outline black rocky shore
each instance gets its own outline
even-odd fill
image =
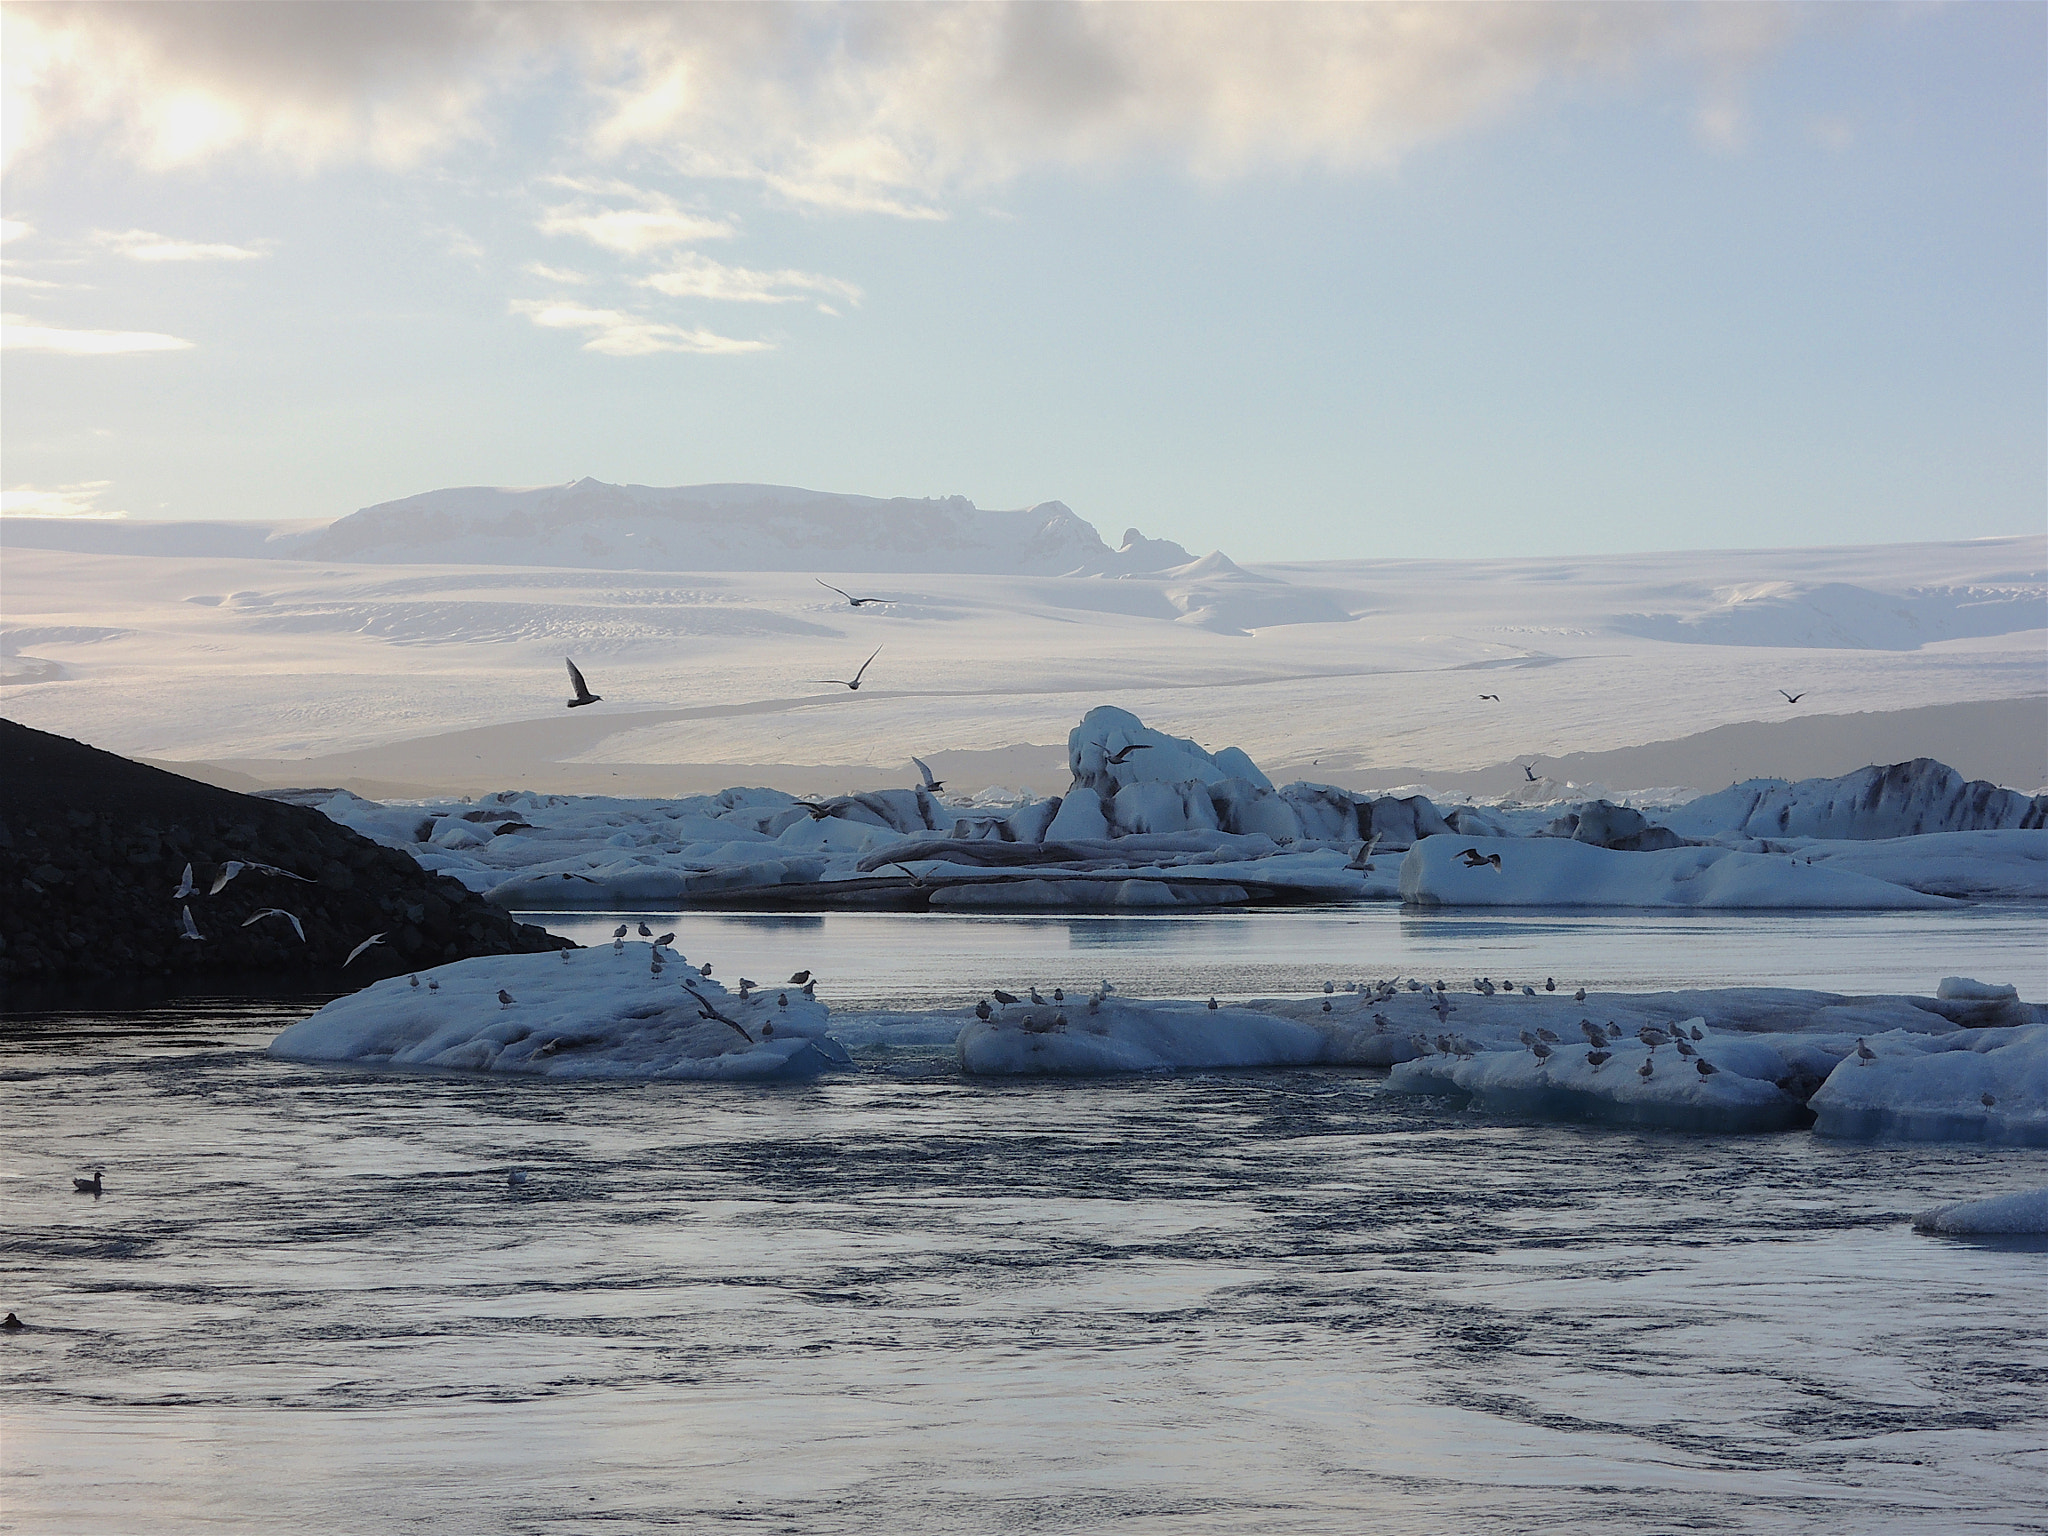
[[[88,983],[234,982],[262,978],[340,989],[465,957],[574,948],[572,942],[518,921],[503,908],[313,810],[214,787],[0,719],[0,989],[13,996]],[[244,870],[217,895],[207,895],[225,864],[235,861],[273,865],[303,880]],[[243,922],[266,907],[295,913],[305,929],[304,941],[281,916]],[[349,952],[376,932],[386,937],[343,970]],[[173,897],[188,862],[196,890],[182,901]],[[182,908],[189,906],[200,940],[183,937]]]

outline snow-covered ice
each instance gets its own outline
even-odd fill
[[[1946,1235],[1965,1236],[2031,1235],[2048,1234],[2048,1185],[2001,1195],[1952,1202],[1932,1207],[1914,1216],[1915,1228]]]
[[[636,942],[536,955],[481,957],[385,980],[329,1004],[281,1033],[268,1049],[280,1058],[383,1067],[505,1073],[564,1079],[634,1079],[748,1081],[803,1079],[848,1063],[845,1051],[829,1034],[827,1009],[797,987],[764,987],[745,1001],[676,955],[657,973],[652,945]]]
[[[1819,1135],[1859,1139],[1978,1141],[1993,1144],[2048,1147],[2048,1025],[2035,1024],[2016,1028],[1984,1028],[1937,1036],[1882,1036],[1867,1041],[1874,1059],[1846,1057],[1811,1100]]]

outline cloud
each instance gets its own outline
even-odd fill
[[[46,488],[25,484],[0,493],[0,515],[30,517],[92,519],[118,519],[128,517],[127,511],[100,508],[95,503],[112,482],[103,480]]]
[[[616,310],[596,309],[566,300],[514,301],[510,306],[513,313],[523,315],[542,328],[585,331],[590,334],[582,348],[612,356],[636,356],[672,352],[724,355],[771,350],[769,343],[724,337],[703,329],[687,329]]]
[[[94,356],[191,349],[196,345],[188,340],[160,333],[68,329],[38,324],[21,315],[0,315],[0,350],[41,351],[77,356]]]
[[[1046,167],[1093,169],[1149,161],[1207,179],[1316,166],[1341,172],[1388,167],[1423,144],[1483,127],[1545,96],[1675,63],[1695,73],[1715,99],[1806,18],[1797,7],[1527,3],[1308,5],[1016,3],[834,6],[239,5],[45,4],[5,12],[9,151],[29,160],[70,141],[89,141],[158,169],[247,155],[306,170],[353,161],[405,167],[493,137],[511,114],[530,111],[593,163],[651,155],[684,175],[748,180],[795,205],[919,218],[943,217],[948,199]],[[616,211],[564,214],[586,237],[627,254],[698,238],[679,223]]]
[[[240,261],[265,259],[270,253],[272,242],[260,242],[254,246],[192,242],[137,229],[122,232],[96,231],[93,238],[97,244],[134,260],[149,262]]]
[[[586,205],[564,205],[548,209],[537,226],[544,234],[577,236],[616,254],[635,256],[651,250],[709,239],[729,238],[736,232],[729,221],[684,211],[659,193],[635,193],[639,206],[590,210]]]
[[[8,243],[33,233],[33,228],[24,222],[10,219],[0,221],[0,244]]]
[[[574,271],[553,267],[537,262],[527,263],[523,270],[527,274],[558,285],[584,285],[591,281],[587,275]]]
[[[786,268],[771,272],[721,264],[691,251],[669,270],[637,279],[638,284],[672,297],[775,304],[804,301],[818,295],[841,298],[857,306],[864,295],[852,282]]]

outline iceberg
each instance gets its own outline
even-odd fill
[[[1920,1230],[1955,1236],[2048,1235],[2048,1185],[1996,1196],[1946,1203],[1921,1212],[1913,1218],[1913,1226]]]
[[[2048,1147],[2048,1024],[1968,1029],[1940,1036],[1885,1036],[1868,1041],[1872,1056],[1846,1056],[1811,1098],[1816,1134],[1847,1139],[1970,1141],[2013,1146]]]
[[[1753,780],[1691,801],[1666,813],[1666,824],[1679,835],[1697,837],[1731,834],[1754,837],[1801,837],[1836,840],[1897,838],[1944,832],[2027,830],[2048,827],[2048,794],[2030,796],[1983,781],[1967,781],[1953,769],[1932,759],[1922,758],[1886,766],[1870,766],[1835,779]]]
[[[676,955],[657,970],[650,944],[636,943],[542,954],[483,957],[444,965],[411,977],[392,977],[329,1004],[280,1033],[267,1049],[272,1056],[291,1060],[408,1069],[500,1073],[557,1079],[751,1081],[801,1080],[849,1063],[845,1050],[830,1036],[825,1005],[795,988],[762,988],[743,1000]]]

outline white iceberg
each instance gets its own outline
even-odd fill
[[[1941,1036],[1885,1036],[1867,1042],[1874,1058],[1845,1057],[1811,1099],[1816,1134],[1849,1139],[1972,1141],[1992,1144],[2048,1147],[2048,1024],[1963,1030]]]
[[[977,1075],[1084,1076],[1175,1070],[1309,1065],[1326,1059],[1328,1037],[1316,1028],[1271,1014],[1240,1007],[1208,1008],[1205,1003],[1178,1001],[1127,1001],[1111,996],[1090,1013],[1086,999],[1060,1004],[1003,1006],[990,1020],[974,1020],[961,1030],[954,1045],[961,1070]]]
[[[649,944],[631,944],[528,955],[481,957],[386,980],[334,1001],[279,1034],[268,1053],[284,1059],[384,1067],[502,1073],[568,1079],[757,1081],[803,1079],[848,1063],[845,1051],[829,1034],[827,1009],[797,988],[765,987],[744,1001],[676,956],[656,973]]]
[[[1402,901],[1422,905],[1542,907],[1606,906],[1699,909],[1930,909],[1950,906],[1952,901],[1878,879],[1786,856],[1751,853],[1715,846],[1685,847],[1649,852],[1622,852],[1580,842],[1551,838],[1473,838],[1438,835],[1421,840],[1406,853],[1399,876]],[[1473,863],[1462,857],[1469,848],[1483,862]]]
[[[1947,1203],[1922,1211],[1912,1219],[1915,1229],[1959,1236],[2026,1235],[2048,1234],[2048,1185],[1996,1196]]]
[[[1665,824],[1682,835],[1698,837],[1727,833],[1770,838],[1865,839],[1898,838],[1944,832],[2038,829],[2048,825],[2048,795],[2031,796],[1984,781],[1966,781],[1958,771],[1930,758],[1882,766],[1873,765],[1833,779],[1751,780],[1693,800],[1664,814]]]

